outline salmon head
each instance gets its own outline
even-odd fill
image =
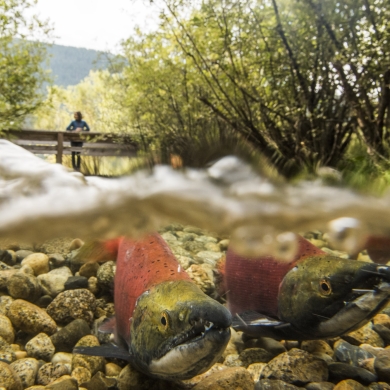
[[[337,337],[357,329],[366,323],[388,303],[390,296],[390,268],[378,264],[355,261],[330,256],[313,246],[307,241],[300,237],[300,252],[290,264],[278,262],[274,258],[242,259],[235,254],[227,255],[226,274],[231,309],[236,316],[234,320],[234,327],[256,337],[265,336],[281,339],[307,340]],[[249,263],[252,268],[251,273],[256,276],[246,283],[256,290],[256,283],[262,283],[260,290],[267,292],[268,298],[265,302],[262,297],[246,305],[234,295],[239,289],[239,284],[244,282],[243,277],[232,276],[230,271],[236,267]],[[261,281],[261,270],[273,275]],[[229,267],[229,259],[233,263]],[[256,266],[259,272],[255,272]]]
[[[126,239],[121,240],[118,245],[117,265],[114,290],[115,318],[103,325],[103,331],[115,333],[115,344],[108,344],[98,347],[77,347],[73,352],[94,355],[126,359],[136,368],[149,375],[165,379],[188,379],[205,371],[220,358],[230,338],[231,315],[228,309],[202,292],[191,280],[187,273],[181,267],[165,242],[157,233],[137,241]]]

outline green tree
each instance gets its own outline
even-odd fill
[[[43,88],[43,83],[48,80],[47,74],[41,69],[41,64],[45,57],[46,52],[43,44],[39,43],[38,39],[47,38],[50,31],[46,24],[33,17],[29,18],[25,16],[28,11],[37,1],[30,0],[0,0],[0,129],[20,127],[27,115],[31,113],[41,105],[44,99]]]

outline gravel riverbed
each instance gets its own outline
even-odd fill
[[[111,261],[101,264],[78,264],[72,258],[83,242],[76,238],[63,238],[32,245],[0,240],[0,390],[38,389],[67,390],[77,389],[100,390],[117,389],[122,390],[177,389],[212,390],[233,389],[295,390],[301,387],[310,390],[373,390],[390,389],[390,308],[386,308],[361,329],[336,339],[312,341],[278,341],[268,338],[251,339],[232,329],[232,337],[220,361],[205,373],[186,381],[170,382],[150,378],[134,370],[124,361],[72,354],[75,345],[94,346],[109,341],[109,336],[98,332],[99,325],[107,318],[115,314],[112,295],[115,262]],[[183,267],[198,286],[208,295],[216,298],[219,279],[216,264],[225,254],[229,240],[203,231],[195,227],[173,224],[159,231]],[[349,257],[346,253],[334,251],[329,246],[325,235],[318,231],[304,234],[314,245],[336,256]],[[371,261],[367,253],[361,252],[357,261]]]

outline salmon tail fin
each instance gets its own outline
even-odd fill
[[[112,260],[116,260],[117,257],[119,244],[122,239],[121,237],[110,240],[98,240],[88,241],[81,247],[76,252],[73,257],[73,261],[80,263],[95,262],[103,262]]]

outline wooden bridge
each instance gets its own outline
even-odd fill
[[[72,151],[79,152],[83,155],[94,156],[110,156],[135,157],[138,149],[137,144],[128,136],[110,133],[84,132],[59,131],[39,130],[6,130],[2,132],[1,137],[5,138],[35,154],[56,154],[56,162],[62,164],[62,159],[63,155],[70,155]],[[82,147],[69,146],[71,141],[84,143]]]

